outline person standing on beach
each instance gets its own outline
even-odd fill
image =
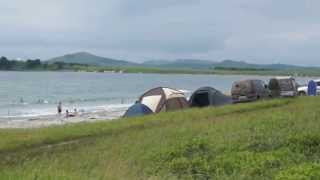
[[[57,107],[57,111],[60,116],[62,112],[62,103],[60,101]]]

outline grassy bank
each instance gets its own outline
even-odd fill
[[[320,113],[319,104],[320,98],[305,98],[276,100],[247,104],[242,104],[218,108],[192,109],[180,112],[174,112],[140,118],[126,119],[110,122],[85,123],[37,129],[0,130],[0,179],[159,179],[307,179],[311,177],[320,179]]]

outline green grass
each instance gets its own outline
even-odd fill
[[[35,129],[13,129],[0,131],[0,179],[74,179],[78,180],[85,179],[320,179],[320,110],[319,105],[320,98],[302,97],[304,98],[275,100],[246,104],[232,105],[220,108],[191,109],[179,112],[172,112],[138,118],[126,119],[110,122],[84,123]]]

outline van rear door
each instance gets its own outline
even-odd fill
[[[243,98],[247,98],[249,93],[251,92],[252,86],[251,81],[239,81],[241,82],[236,82],[233,84],[232,91],[232,98],[235,100],[246,100]]]

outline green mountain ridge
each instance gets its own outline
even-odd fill
[[[249,68],[266,69],[292,69],[303,68],[302,66],[298,66],[285,64],[251,64],[244,61],[243,61],[225,60],[221,62],[216,64],[216,66],[226,67],[230,67],[230,68],[234,67],[241,68]]]
[[[165,63],[161,63],[157,61],[148,61],[142,64],[145,65],[156,65],[160,67],[167,68],[182,68],[203,69],[207,69],[216,67],[231,68],[243,68],[264,69],[296,69],[305,68],[301,66],[290,65],[284,64],[251,64],[244,61],[226,60],[224,60],[220,62],[215,62],[206,60],[188,59],[177,59],[179,60],[171,61],[172,62],[166,61]]]
[[[179,60],[169,61],[147,61],[143,63],[142,64],[142,65],[147,66],[155,66],[163,68],[174,68],[178,69],[182,68],[189,69],[206,69],[213,68],[215,64],[214,62],[206,60],[188,59],[177,59]]]
[[[167,60],[152,60],[146,61],[142,63],[137,63],[129,61],[113,59],[99,56],[86,52],[79,52],[77,53],[69,54],[54,58],[48,60],[47,62],[52,63],[58,62],[71,63],[92,65],[96,66],[117,67],[152,67],[157,68],[180,69],[212,69],[216,67],[229,68],[245,68],[259,69],[282,70],[289,70],[294,69],[309,68],[307,67],[284,64],[254,64],[248,63],[244,61],[228,60],[224,60],[220,62],[216,62],[208,60],[194,59],[179,59],[171,61]]]
[[[122,60],[119,60],[108,58],[97,56],[90,53],[84,52],[79,52],[77,53],[69,54],[54,58],[53,58],[46,61],[50,63],[61,62],[68,63],[85,64],[99,66],[117,66],[115,67],[122,66],[133,66],[138,65],[135,63]]]

